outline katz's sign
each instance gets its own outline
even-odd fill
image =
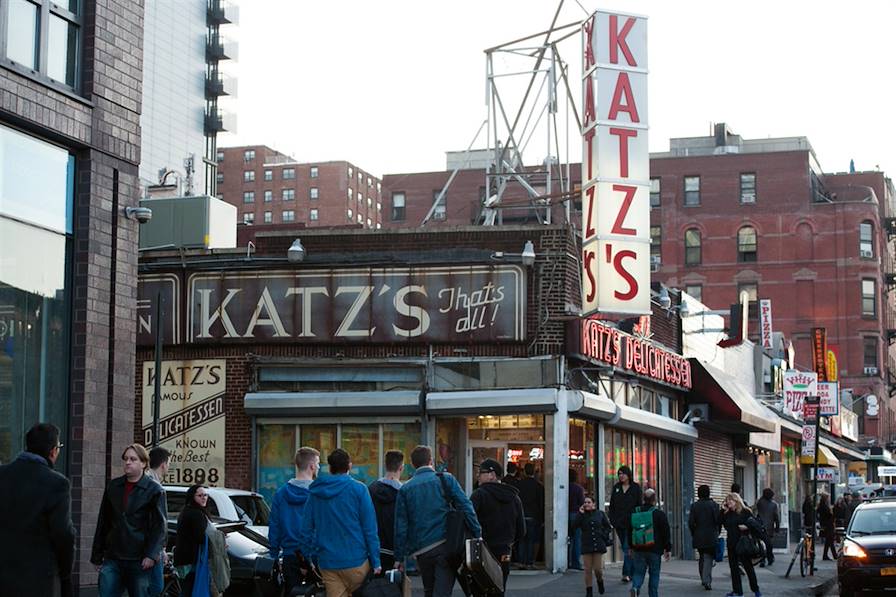
[[[583,111],[582,134],[583,141],[582,170],[582,293],[583,315],[601,312],[631,314],[650,314],[650,233],[649,201],[650,189],[647,106],[647,18],[639,16],[598,11],[583,23]]]
[[[575,323],[568,335],[570,344],[568,348],[569,352],[592,362],[598,362],[648,378],[664,384],[687,390],[692,387],[691,367],[690,362],[681,356],[666,350],[641,337],[631,335],[609,326],[599,320],[584,319]]]

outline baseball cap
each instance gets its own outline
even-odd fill
[[[503,477],[503,469],[502,465],[495,460],[491,459],[484,459],[479,465],[479,472],[493,472],[499,477]]]

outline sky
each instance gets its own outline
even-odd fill
[[[228,68],[239,77],[239,94],[229,107],[238,114],[238,133],[221,135],[218,146],[264,144],[292,155],[301,162],[347,160],[378,176],[393,173],[445,170],[445,150],[465,150],[487,116],[485,49],[548,29],[559,3],[552,0],[241,0],[239,25],[227,33],[239,41],[239,60]],[[723,2],[631,0],[599,5],[583,0],[565,0],[557,23],[575,23],[597,8],[648,15],[650,151],[667,151],[670,138],[708,135],[713,122],[726,122],[732,131],[746,138],[808,136],[824,172],[847,171],[852,158],[857,170],[883,169],[891,178],[896,172],[896,93],[896,47],[893,43],[896,3],[888,0]],[[568,65],[577,105],[581,88],[580,39],[578,33],[559,48]],[[502,78],[502,98],[509,110],[519,104],[519,77]],[[537,129],[526,163],[545,158],[548,150]],[[569,154],[560,140],[560,159],[580,160],[580,141],[572,130]],[[496,57],[496,72],[511,72],[523,63],[512,57]],[[483,135],[475,145],[485,147]]]

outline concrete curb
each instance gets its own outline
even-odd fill
[[[810,595],[820,596],[824,595],[837,584],[837,578],[836,575],[815,584],[801,588],[788,590],[785,595],[801,596]]]

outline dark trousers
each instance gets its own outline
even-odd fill
[[[300,571],[299,560],[296,555],[283,555],[282,564],[284,595],[289,596],[294,587],[301,583],[304,579],[304,575]]]
[[[706,586],[711,586],[712,582],[712,570],[716,551],[714,547],[710,549],[698,549],[699,555],[699,561],[698,568],[702,584]]]
[[[734,549],[728,549],[728,555],[729,565],[731,576],[733,593],[740,595],[743,594],[743,589],[739,566],[742,566],[748,578],[750,588],[754,593],[759,591],[758,583],[752,561],[749,557],[739,558],[736,554]]]
[[[195,582],[195,572],[191,570],[181,582],[181,597],[192,597],[193,589]]]
[[[519,557],[521,564],[528,565],[532,565],[535,561],[537,546],[540,541],[541,530],[539,521],[531,517],[525,517],[526,535],[520,544]]]
[[[772,565],[774,562],[774,556],[772,542],[773,536],[770,535],[767,541],[764,542],[766,550],[765,556],[764,558],[766,565]]]
[[[822,526],[820,531],[825,543],[824,542],[823,558],[827,558],[829,551],[832,558],[837,558],[834,547],[835,537],[835,530],[833,526]]]
[[[455,583],[457,569],[459,564],[455,554],[449,554],[446,544],[442,544],[426,552],[417,556],[417,562],[424,588],[424,597],[450,597]]]

